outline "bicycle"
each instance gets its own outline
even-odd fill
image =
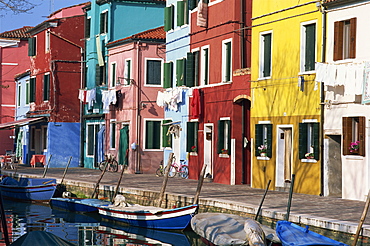
[[[106,171],[117,172],[118,170],[118,163],[115,158],[113,154],[107,153],[109,154],[105,154],[105,160],[104,160],[98,164],[99,169],[102,171],[104,171],[106,165],[107,165],[106,170]]]
[[[180,160],[180,164],[179,164],[175,162],[172,163],[168,174],[168,177],[172,177],[176,176],[177,173],[179,177],[184,178],[182,179],[188,178],[188,167],[186,163],[186,160]],[[164,170],[163,165],[163,160],[162,160],[159,167],[156,171],[156,175],[160,177],[164,175],[165,168]],[[174,159],[175,161],[175,158]]]

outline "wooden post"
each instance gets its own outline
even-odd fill
[[[61,182],[61,185],[63,183],[65,176],[71,161],[72,157],[71,155],[69,159],[69,160],[65,169],[64,172]]]
[[[359,222],[359,224],[355,235],[354,240],[352,244],[352,246],[356,246],[359,236],[361,230],[369,208],[370,200],[370,189],[369,192],[367,196],[367,198],[363,212],[363,213]]]
[[[94,190],[91,196],[91,198],[94,198],[95,195],[97,197],[98,195],[97,190],[99,186],[99,184],[103,177],[106,171],[108,164],[108,162],[106,162],[104,168],[104,169],[101,174],[100,178],[98,180],[94,188]]]
[[[271,182],[271,180],[269,180],[265,190],[265,192],[262,199],[256,214],[255,216],[255,220],[257,220],[258,217],[262,207],[262,205],[266,196],[268,190]]]
[[[46,173],[49,166],[52,155],[50,155],[48,161],[47,165],[44,167],[43,179],[46,175]]]
[[[163,200],[164,194],[166,187],[168,179],[168,175],[170,168],[172,164],[173,156],[174,158],[174,153],[170,153],[168,160],[167,165],[165,169],[165,173],[163,182],[161,190],[159,196],[158,205],[156,206],[161,207],[162,202]]]
[[[293,190],[294,186],[295,174],[292,174],[292,178],[289,194],[288,204],[287,208],[287,212],[285,218],[286,222],[287,221],[289,220],[290,212],[292,198]]]
[[[204,164],[200,173],[199,180],[198,179],[198,184],[196,192],[194,199],[194,204],[198,204],[199,200],[199,198],[200,194],[204,179],[205,172],[207,165],[208,164]]]

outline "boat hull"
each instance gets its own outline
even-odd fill
[[[97,199],[93,199],[73,198],[52,198],[50,201],[51,205],[58,208],[74,212],[82,212],[80,213],[89,212],[98,212],[98,207],[100,206],[104,206],[112,204],[108,201],[101,200]]]
[[[180,230],[185,229],[189,225],[190,221],[198,206],[199,205],[191,205],[189,206],[164,210],[154,213],[146,211],[131,211],[123,210],[126,208],[103,207],[99,207],[99,213],[102,217],[107,219],[126,223],[134,226],[150,228],[155,229],[163,229],[170,230],[168,229]]]

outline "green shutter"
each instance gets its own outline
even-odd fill
[[[208,78],[209,70],[208,72],[209,68],[208,66],[209,62],[209,49],[207,48],[208,49],[204,49],[204,81],[203,81],[206,86],[208,83]]]
[[[271,158],[272,156],[272,128],[273,125],[271,124],[266,124],[267,132],[267,137],[266,141],[267,147],[267,151],[266,153],[267,157]]]
[[[30,102],[30,83],[26,83],[26,104],[27,106]]]
[[[198,149],[198,122],[187,122],[186,137],[186,150],[187,152],[191,152],[192,150],[192,146],[196,146]]]
[[[36,86],[36,79],[34,78],[30,78],[30,102],[35,102],[35,98]]]
[[[231,42],[229,42],[225,44],[226,63],[225,66],[225,81],[231,81]]]
[[[320,139],[320,123],[312,123],[313,127],[313,142],[314,154],[314,158],[315,160],[319,160],[320,158]]]
[[[161,61],[157,60],[148,60],[147,63],[147,71],[146,84],[153,85],[160,85],[161,83]]]
[[[192,10],[197,7],[197,2],[199,1],[195,0],[188,0],[188,9],[191,10]]]
[[[47,74],[45,76],[44,74],[43,84],[44,82],[43,89],[43,100],[45,101],[49,100],[50,84],[50,76],[51,75]]]
[[[176,84],[177,86],[181,86],[184,85],[184,81],[185,72],[184,74],[185,59],[180,59],[176,60]]]
[[[315,70],[315,55],[316,35],[316,24],[311,24],[306,26],[305,27],[305,32],[306,37],[305,44],[305,71],[311,71]]]
[[[173,25],[174,23],[173,19],[174,15],[174,6],[172,5],[170,6],[165,8],[164,13],[164,29],[166,32],[172,29],[173,29]]]
[[[164,83],[163,87],[166,88],[171,88],[172,86],[172,79],[173,63],[171,62],[167,63],[164,63]]]
[[[87,155],[93,155],[94,153],[94,125],[90,124],[88,124],[87,129],[87,139],[88,137],[87,142],[88,143],[87,150]]]
[[[162,147],[172,147],[172,135],[170,134],[167,135],[169,127],[170,127],[170,124],[166,125],[163,125],[162,128],[163,129],[162,134]],[[163,120],[162,123],[163,124],[169,123],[173,121],[171,120]]]
[[[224,148],[224,127],[225,121],[221,120],[218,120],[218,131],[217,148],[217,153],[219,154],[221,153],[223,148]]]
[[[187,53],[186,71],[186,86],[189,87],[193,87],[194,85],[195,76],[194,70],[195,72],[194,66],[195,68],[195,54],[190,52]]]
[[[177,26],[181,26],[185,24],[185,1],[177,1]]]
[[[28,40],[28,56],[35,56],[36,54],[36,38],[34,37],[30,38]]]
[[[127,72],[125,73],[127,73],[126,84],[129,85],[130,85],[131,79],[131,60],[127,60],[126,63],[127,67],[125,68],[127,68]]]
[[[263,76],[266,77],[270,77],[271,75],[271,43],[271,34],[267,34],[263,36],[264,38],[264,50],[263,57],[264,55],[263,72]]]
[[[154,121],[146,121],[146,129],[145,144],[146,142],[145,147],[147,149],[153,149],[154,147]]]
[[[263,143],[263,124],[256,124],[255,127],[255,156],[259,156],[259,152],[258,147],[260,147]]]
[[[305,155],[307,152],[307,144],[308,138],[307,140],[308,124],[306,123],[299,123],[299,159],[304,159],[306,158]]]
[[[90,38],[91,21],[91,18],[86,18],[85,27],[85,38]]]
[[[228,139],[227,138],[228,145],[228,155],[232,154],[231,153],[231,120],[226,120],[225,123],[227,123],[228,127],[227,126],[228,135],[227,133]]]
[[[97,86],[101,84],[101,69],[99,65],[100,64],[96,64],[96,72],[95,76],[96,84]]]

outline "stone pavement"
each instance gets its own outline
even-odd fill
[[[294,193],[292,201],[289,220],[293,222],[341,232],[355,234],[357,229],[358,224],[364,209],[365,202],[348,200],[338,198],[324,197]],[[253,214],[257,211],[265,190],[252,188],[245,185],[237,185],[233,186],[207,182],[204,182],[200,195],[200,206],[206,205]],[[163,178],[152,174],[124,174],[120,186],[129,192],[140,192],[147,191],[159,193],[163,183]],[[287,209],[288,199],[289,195],[288,192],[268,191],[262,207],[262,216],[278,220],[284,219]],[[101,175],[101,171],[81,168],[70,168],[67,172],[63,182],[69,185],[83,185],[93,187]],[[195,196],[198,180],[183,179],[175,177],[168,179],[166,190],[166,194],[173,194],[191,199]],[[17,170],[17,175],[36,177],[42,177],[45,168],[39,167],[33,168],[20,166]],[[101,185],[110,186],[114,189],[119,179],[120,173],[116,173],[106,172],[100,184]],[[60,182],[63,176],[64,168],[48,168],[45,178],[55,178]],[[363,226],[362,236],[370,237],[370,215],[369,213]],[[2,170],[2,174],[12,174],[15,170],[7,170]]]

